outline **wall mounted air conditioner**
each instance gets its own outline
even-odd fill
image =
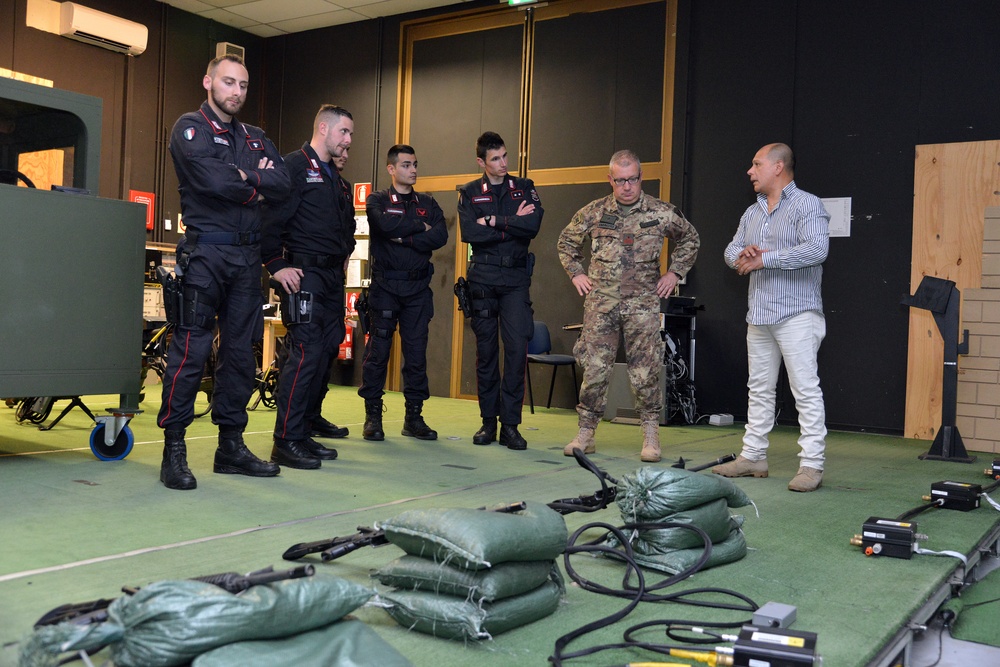
[[[102,12],[71,2],[62,2],[60,9],[60,27],[59,34],[76,40],[134,56],[145,52],[149,30],[144,25]]]

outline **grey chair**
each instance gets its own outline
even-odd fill
[[[530,364],[538,364],[549,365],[553,368],[546,407],[550,408],[557,371],[560,366],[568,366],[572,369],[574,391],[576,396],[576,402],[579,403],[579,391],[575,367],[576,363],[574,356],[567,354],[552,354],[550,334],[546,324],[540,321],[533,321],[533,337],[528,341],[526,379],[528,386],[530,413],[534,413],[533,393],[530,375]]]

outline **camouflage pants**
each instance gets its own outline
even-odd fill
[[[596,428],[606,408],[608,387],[614,367],[621,332],[624,339],[629,381],[635,398],[636,409],[642,419],[658,420],[663,401],[659,381],[659,375],[664,356],[664,344],[660,334],[660,318],[658,310],[642,306],[635,302],[624,302],[614,306],[610,312],[598,312],[593,309],[585,309],[582,333],[574,348],[574,356],[584,370],[578,410],[580,427]]]

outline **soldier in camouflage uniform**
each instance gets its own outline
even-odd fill
[[[643,432],[642,462],[660,461],[659,418],[663,400],[658,374],[664,359],[664,344],[660,332],[659,299],[666,298],[694,264],[700,245],[698,232],[674,205],[643,194],[641,187],[641,165],[635,153],[623,149],[611,157],[609,179],[614,192],[581,208],[561,233],[557,245],[560,260],[580,295],[586,295],[582,334],[574,348],[575,359],[585,369],[578,407],[580,433],[563,450],[570,457],[577,448],[589,454],[595,451],[594,433],[607,405],[606,393],[617,352],[620,332],[624,335],[629,379],[634,392]],[[660,255],[667,237],[676,243],[667,272],[660,275]],[[591,236],[592,257],[588,272],[584,269],[582,247],[586,237]]]

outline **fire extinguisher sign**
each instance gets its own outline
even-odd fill
[[[354,183],[354,202],[355,208],[365,208],[367,196],[372,192],[372,183],[368,182],[369,183]]]

